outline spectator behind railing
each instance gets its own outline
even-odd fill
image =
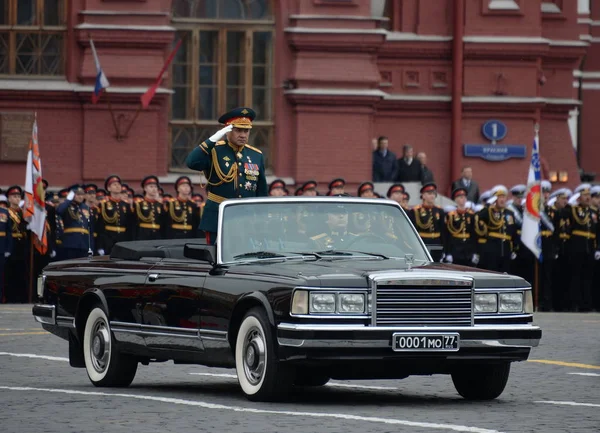
[[[479,188],[477,183],[473,179],[473,174],[471,166],[463,166],[461,174],[461,178],[453,182],[452,187],[453,191],[459,188],[463,188],[467,190],[467,200],[474,203],[478,203],[480,196]]]
[[[396,181],[401,183],[408,182],[422,182],[423,176],[423,169],[421,164],[418,160],[414,158],[414,151],[411,145],[407,144],[403,148],[403,157],[397,161],[397,172]]]
[[[388,149],[389,143],[388,138],[384,136],[380,136],[377,141],[377,148],[373,153],[373,161],[372,176],[373,182],[393,182],[397,174],[397,164],[396,155]]]
[[[419,162],[421,163],[422,167],[422,174],[421,183],[424,184],[430,183],[434,182],[434,177],[433,173],[429,168],[427,165],[427,155],[423,152],[419,152],[416,157]]]

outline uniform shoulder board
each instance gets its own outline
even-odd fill
[[[322,238],[326,236],[328,234],[324,233],[321,233],[321,234],[314,236],[311,237],[311,240],[317,240]]]
[[[226,143],[226,141],[224,140],[220,140],[215,144],[218,145],[225,145]]]
[[[247,144],[248,145],[244,146],[260,154],[262,154],[262,151],[255,147],[251,146]]]

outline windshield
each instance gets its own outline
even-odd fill
[[[222,261],[226,263],[251,258],[267,258],[283,257],[300,253],[317,253],[331,257],[363,256],[404,258],[406,254],[411,254],[415,260],[428,260],[427,253],[421,244],[408,219],[400,208],[392,204],[329,199],[325,201],[297,201],[287,199],[271,203],[264,201],[260,203],[241,201],[224,206],[222,225],[220,234]],[[331,254],[334,252],[348,252],[349,254]]]

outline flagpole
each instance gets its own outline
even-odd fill
[[[132,120],[129,124],[127,128],[122,137],[125,138],[127,137],[130,130],[137,118],[138,117],[142,107],[141,104],[138,107]]]
[[[114,128],[115,128],[116,136],[117,140],[120,141],[122,137],[120,133],[117,121],[113,110],[112,107],[108,90],[107,88],[105,94],[106,92],[107,102],[108,108],[111,115],[112,120]]]
[[[535,257],[534,274],[534,291],[533,295],[534,299],[534,311],[538,311],[539,305],[539,261],[540,263],[539,257]],[[536,141],[538,144],[538,153],[539,151],[539,137],[540,125],[537,121],[534,126],[535,135]],[[540,185],[540,215],[543,208],[543,193]],[[541,217],[539,224],[540,228],[538,231],[541,237]]]

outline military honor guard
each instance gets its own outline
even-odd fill
[[[359,185],[357,192],[357,197],[368,198],[375,198],[374,190],[374,186],[372,182],[364,182]]]
[[[268,190],[268,194],[269,196],[278,197],[286,196],[287,195],[286,191],[286,184],[283,180],[279,179],[277,179],[270,183]]]
[[[319,194],[317,190],[318,186],[317,182],[313,180],[309,180],[302,185],[301,194],[299,195],[306,196],[318,196]]]
[[[591,311],[593,304],[592,285],[595,262],[600,261],[600,253],[597,242],[599,231],[599,219],[598,210],[591,206],[591,184],[581,184],[574,190],[578,197],[576,203],[566,207],[564,212],[570,227],[569,253],[571,273],[570,292],[571,310],[578,311]]]
[[[98,255],[109,255],[115,243],[130,240],[132,239],[133,214],[132,207],[125,201],[121,200],[122,186],[120,177],[116,175],[111,175],[105,181],[105,189],[109,192],[110,196],[99,204],[98,217],[95,230],[97,234],[95,246],[97,250]]]
[[[401,207],[404,199],[405,188],[403,184],[400,183],[396,183],[391,185],[388,189],[387,194],[386,193],[387,198],[397,202]]]
[[[144,240],[161,239],[163,235],[165,214],[162,201],[159,200],[159,182],[157,176],[151,175],[146,177],[141,181],[141,186],[144,191],[144,196],[134,202],[135,233],[134,240]]]
[[[17,186],[12,186],[7,189],[7,194],[9,205],[8,212],[12,229],[11,235],[12,239],[12,252],[5,264],[5,297],[7,302],[12,303],[24,303],[28,301],[29,276],[30,272],[29,261],[30,244],[29,237],[29,232],[27,229],[27,223],[24,219],[22,209],[19,204],[23,198],[23,192],[21,187]]]
[[[197,206],[191,199],[193,189],[190,178],[186,176],[180,176],[175,183],[175,188],[178,194],[176,198],[168,202],[165,209],[166,211],[164,222],[164,235],[165,239],[174,239],[195,238],[198,234],[198,229],[200,221],[200,214]]]
[[[69,188],[69,192],[64,202],[58,206],[57,213],[61,218],[63,225],[62,242],[59,256],[60,260],[64,260],[85,257],[93,254],[94,248],[93,225],[93,218],[89,207],[85,203],[86,193],[82,185],[74,185]]]
[[[431,252],[433,260],[437,262],[441,261],[443,256],[443,246],[445,242],[445,236],[446,232],[445,225],[445,217],[443,209],[435,205],[435,201],[437,196],[437,185],[432,182],[424,184],[420,190],[422,204],[416,206],[408,212],[409,217],[416,228],[419,235],[426,245],[439,247]]]
[[[460,265],[473,266],[473,257],[477,250],[477,241],[475,231],[475,213],[466,207],[468,190],[465,188],[457,188],[452,192],[451,197],[457,204],[456,209],[446,213],[445,218],[446,229],[447,235],[444,250],[446,262]]]
[[[335,178],[328,184],[329,190],[327,194],[329,196],[333,196],[343,194],[345,193],[345,187],[346,183],[344,179],[342,178]]]
[[[514,215],[506,206],[508,192],[505,186],[499,185],[490,190],[492,197],[488,200],[490,204],[482,209],[476,214],[475,229],[478,239],[478,253],[474,258],[474,262],[478,263],[481,257],[480,266],[485,269],[502,272],[509,272],[511,261],[516,258],[515,246],[518,241],[517,234],[517,227]]]
[[[512,198],[507,204],[507,209],[512,212],[515,220],[517,241],[514,246],[514,250],[517,256],[511,263],[511,273],[519,276],[527,280],[530,284],[534,284],[534,272],[536,259],[532,252],[522,243],[521,238],[524,211],[523,207],[524,199],[527,190],[527,186],[523,184],[513,185],[510,191]]]
[[[0,194],[0,303],[5,302],[5,264],[12,252],[12,220],[7,209],[8,205],[8,200],[6,196]]]
[[[219,122],[227,125],[202,143],[188,155],[186,163],[189,168],[203,172],[207,180],[207,201],[200,225],[200,229],[205,231],[208,244],[214,244],[217,233],[218,205],[228,199],[248,197],[259,197],[268,195],[265,169],[264,156],[260,150],[248,144],[249,135],[252,123],[256,115],[253,109],[241,107],[226,113],[220,117]]]

